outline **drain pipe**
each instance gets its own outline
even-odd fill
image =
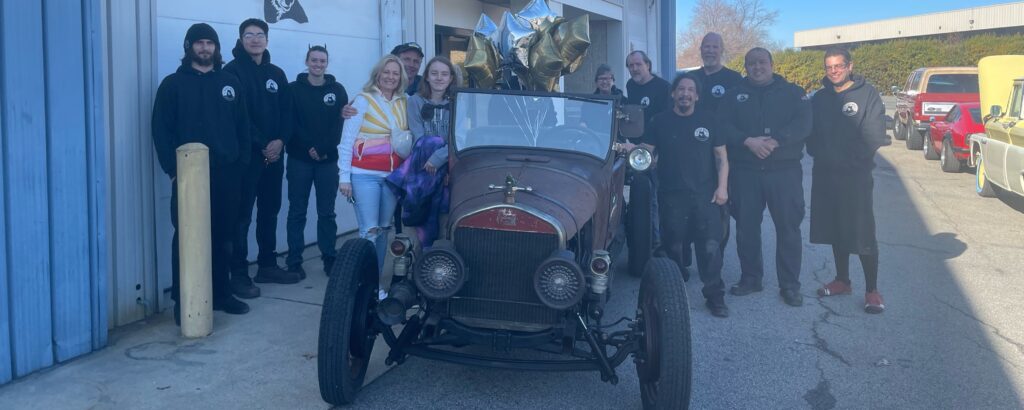
[[[671,83],[675,78],[677,69],[676,66],[676,0],[660,0],[660,15],[661,25],[660,36],[660,49],[661,61],[660,68],[663,78]]]

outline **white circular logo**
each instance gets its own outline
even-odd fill
[[[712,87],[711,92],[712,96],[719,98],[723,96],[725,94],[726,90],[724,86],[720,85],[716,85]]]
[[[224,86],[222,89],[222,96],[225,100],[230,102],[235,100],[236,94],[234,89],[232,86],[228,85],[229,86]]]
[[[646,108],[647,107],[650,105],[650,101],[649,97],[646,97],[646,96],[642,98],[640,102],[640,105]]]
[[[857,114],[859,110],[858,105],[854,102],[849,102],[843,105],[842,110],[843,114],[849,117],[851,117]]]
[[[277,93],[278,89],[278,84],[272,79],[268,79],[266,83],[266,90],[271,93]]]
[[[740,93],[742,94],[738,94],[736,98],[738,102],[745,102],[749,99],[749,95],[745,93]]]
[[[694,135],[695,139],[696,139],[701,142],[705,142],[709,139],[710,135],[709,129],[702,127],[695,129]]]
[[[323,101],[325,105],[330,106],[334,106],[336,102],[336,95],[333,93],[329,93],[324,96]]]

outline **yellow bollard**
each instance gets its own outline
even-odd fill
[[[199,143],[188,143],[177,148],[176,152],[177,160],[178,218],[180,282],[181,332],[185,338],[199,338],[208,336],[212,331],[213,322],[212,305],[212,264],[209,152],[207,145]]]

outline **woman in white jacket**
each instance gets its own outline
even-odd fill
[[[401,90],[405,89],[408,81],[400,60],[392,55],[386,55],[372,69],[369,80],[351,104],[359,114],[345,121],[341,141],[338,147],[340,175],[339,191],[354,204],[360,236],[375,243],[379,268],[383,267],[387,239],[396,206],[396,198],[385,182],[385,177],[400,165],[402,160],[392,143],[402,140],[408,141],[408,127],[406,119],[406,96]],[[386,291],[380,290],[380,298],[386,297]]]

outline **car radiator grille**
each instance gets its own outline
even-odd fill
[[[536,269],[558,246],[558,239],[556,235],[461,227],[457,229],[454,236],[456,248],[466,265],[468,278],[463,288],[449,303],[449,314],[456,319],[474,319],[486,321],[507,322],[511,325],[517,324],[550,325],[558,322],[560,313],[542,304],[534,291],[533,278]]]

